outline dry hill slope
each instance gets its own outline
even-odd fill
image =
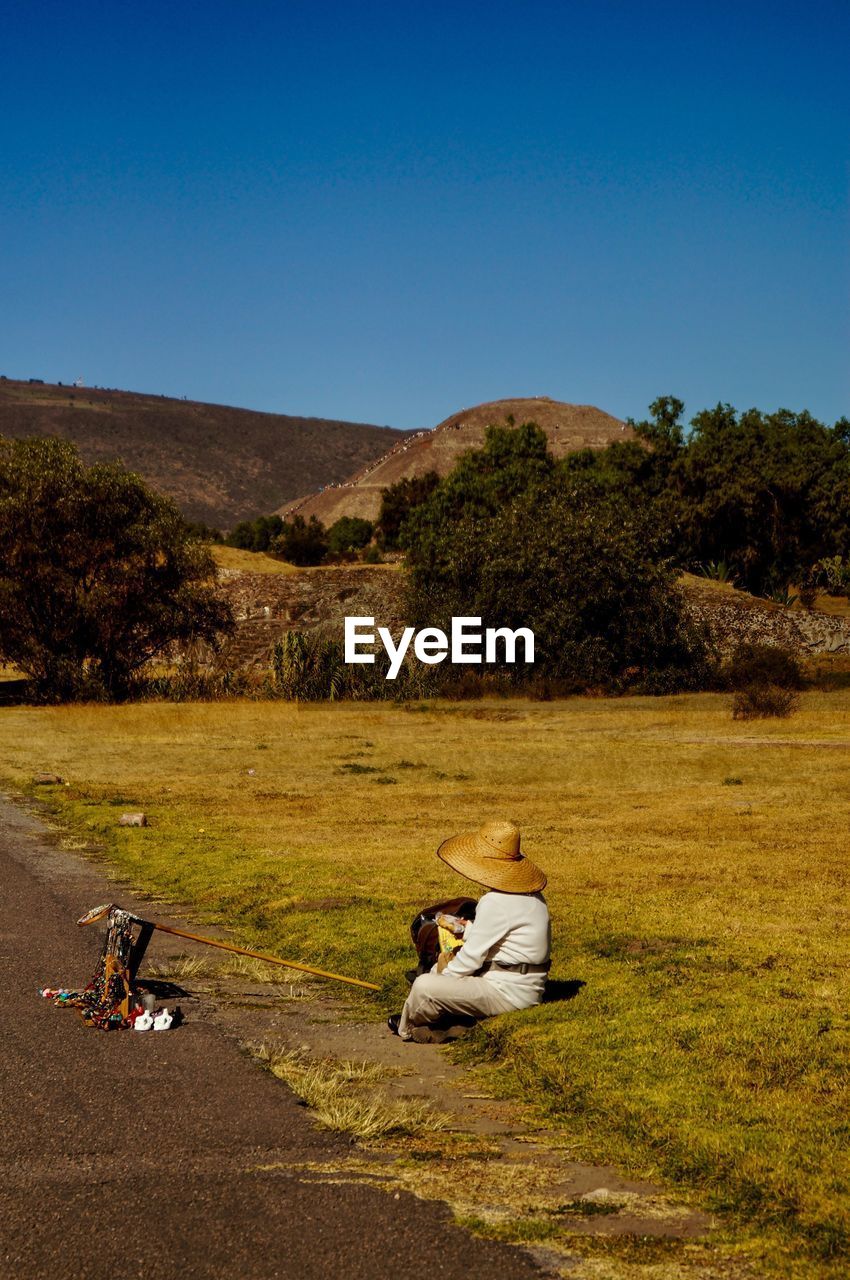
[[[173,497],[187,517],[227,529],[240,520],[271,512],[289,498],[344,479],[376,459],[409,434],[374,425],[264,413],[131,392],[34,384],[4,379],[0,381],[0,435],[12,438],[55,435],[74,441],[87,463],[120,459],[159,490]]]
[[[632,430],[619,420],[592,406],[568,404],[541,397],[502,400],[483,404],[454,414],[432,430],[419,432],[399,441],[379,460],[371,463],[345,481],[284,506],[281,513],[292,514],[297,512],[307,518],[314,514],[327,526],[344,514],[375,520],[379,512],[381,490],[405,477],[414,477],[435,469],[441,476],[451,471],[462,452],[483,445],[486,426],[503,423],[510,416],[518,424],[532,420],[546,432],[552,452],[558,457],[583,448],[602,448],[613,441],[632,438]]]

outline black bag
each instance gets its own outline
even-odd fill
[[[440,914],[455,915],[470,920],[474,919],[477,905],[476,900],[461,897],[433,905],[424,909],[416,916],[411,925],[411,934],[413,943],[419,958],[417,974],[428,972],[437,961],[439,954],[439,941],[436,917]]]

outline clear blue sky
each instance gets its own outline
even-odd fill
[[[342,417],[406,427],[431,426],[456,409],[501,396],[545,394],[639,417],[657,393],[678,394],[691,412],[721,400],[744,406],[806,408],[829,421],[850,411],[850,76],[850,6],[847,1],[788,3],[627,0],[360,2],[35,0],[4,7],[0,53],[0,373],[145,390],[284,412]]]

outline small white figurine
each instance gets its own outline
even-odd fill
[[[149,1012],[145,1011],[137,1017],[133,1023],[133,1031],[146,1031],[151,1029],[155,1024],[153,1015]]]
[[[153,1029],[159,1031],[166,1030],[171,1027],[173,1020],[173,1015],[170,1014],[167,1008],[163,1008],[156,1016],[153,1022]]]

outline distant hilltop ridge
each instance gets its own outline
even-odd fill
[[[457,412],[432,429],[415,432],[398,441],[384,454],[347,478],[281,507],[280,514],[290,517],[297,513],[308,519],[313,514],[328,527],[343,515],[375,520],[379,515],[382,489],[404,478],[412,478],[433,470],[441,476],[448,474],[465,451],[482,446],[487,426],[513,418],[516,425],[533,420],[545,433],[552,453],[557,457],[586,448],[603,448],[615,440],[632,439],[635,433],[624,422],[593,406],[565,403],[543,397],[506,399],[485,403]]]
[[[141,393],[0,377],[0,436],[11,438],[58,436],[74,442],[87,463],[120,460],[158,490],[174,498],[185,517],[227,530],[241,520],[267,514],[297,495],[342,480],[386,454],[387,450],[410,435],[386,426],[267,413]]]

